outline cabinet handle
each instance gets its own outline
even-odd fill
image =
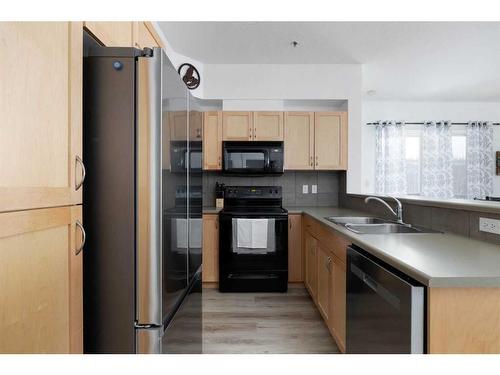
[[[81,179],[79,183],[77,182],[76,181],[76,175],[75,178],[75,191],[79,190],[79,188],[83,185],[86,175],[86,170],[82,159],[77,155],[76,154],[75,169],[76,172],[76,165],[79,164],[81,165],[82,171]]]
[[[289,220],[289,229],[293,228],[292,227],[292,222],[293,221]]]
[[[215,220],[215,228],[218,229],[218,220]]]
[[[201,130],[202,129],[198,128],[196,130],[196,136],[197,138],[201,138]]]
[[[313,166],[314,165],[313,160],[313,156],[310,156],[310,165]]]
[[[76,220],[76,227],[81,229],[82,235],[82,242],[79,248],[75,250],[75,255],[79,255],[79,253],[83,250],[86,240],[86,234],[85,230],[83,226],[79,220]]]
[[[318,163],[318,156],[316,156],[316,166],[320,165]]]
[[[218,165],[220,168],[221,164],[221,156],[219,156],[218,159]]]

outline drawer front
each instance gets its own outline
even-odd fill
[[[315,237],[329,249],[341,262],[346,263],[346,247],[352,243],[340,235],[335,233],[333,229],[328,228],[327,226],[315,219],[305,214],[304,219],[304,225],[305,229]]]

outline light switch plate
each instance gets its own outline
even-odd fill
[[[311,193],[313,194],[317,194],[317,185],[311,185]]]
[[[304,194],[308,194],[308,185],[302,185],[302,193]]]
[[[480,217],[479,220],[479,230],[481,231],[500,235],[500,220],[493,219]]]

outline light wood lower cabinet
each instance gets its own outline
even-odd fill
[[[82,295],[82,253],[77,255],[75,251],[80,244],[82,233],[76,223],[77,219],[81,222],[81,206],[74,206],[4,213],[0,214],[0,305],[2,309],[0,316],[0,353],[81,353],[83,344]]]
[[[106,46],[115,47],[133,47],[133,22],[113,22],[105,21],[107,22],[85,21],[84,26],[98,39]]]
[[[317,240],[309,232],[305,231],[304,233],[305,269],[305,285],[307,289],[316,302],[317,288]]]
[[[318,242],[317,251],[317,306],[325,322],[329,322],[330,302],[331,293],[330,289],[332,285],[331,278],[331,258],[330,253],[326,247],[322,244]]]
[[[302,214],[289,214],[288,221],[289,228],[288,229],[288,282],[303,282],[303,263],[302,240]]]
[[[82,178],[82,167],[76,157],[82,157],[82,109],[83,31],[81,22],[0,22],[0,38],[2,45],[0,49],[0,112],[3,116],[0,125],[0,212],[56,206],[82,204],[82,188],[77,188]]]
[[[346,317],[346,252],[349,242],[340,236],[335,234],[321,223],[305,215],[303,219],[304,250],[306,258],[305,270],[306,274],[305,285],[341,351],[345,353]]]
[[[427,348],[429,354],[453,354],[500,353],[500,288],[485,288],[428,288],[427,315]]]
[[[329,307],[330,318],[328,322],[329,329],[336,341],[341,351],[345,353],[346,343],[346,268],[346,264],[334,255],[332,253],[331,258],[331,271],[330,284]],[[343,252],[347,251],[344,247]]]
[[[218,282],[219,274],[219,220],[217,214],[203,214],[203,236],[202,265],[202,282]]]

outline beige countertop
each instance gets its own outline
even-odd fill
[[[344,227],[330,222],[324,218],[330,216],[373,216],[360,211],[335,207],[293,207],[289,209],[289,213],[303,213],[312,217],[349,239],[353,243],[380,259],[405,273],[429,287],[500,287],[500,246],[449,233],[390,234],[380,235],[357,234],[348,230]]]

